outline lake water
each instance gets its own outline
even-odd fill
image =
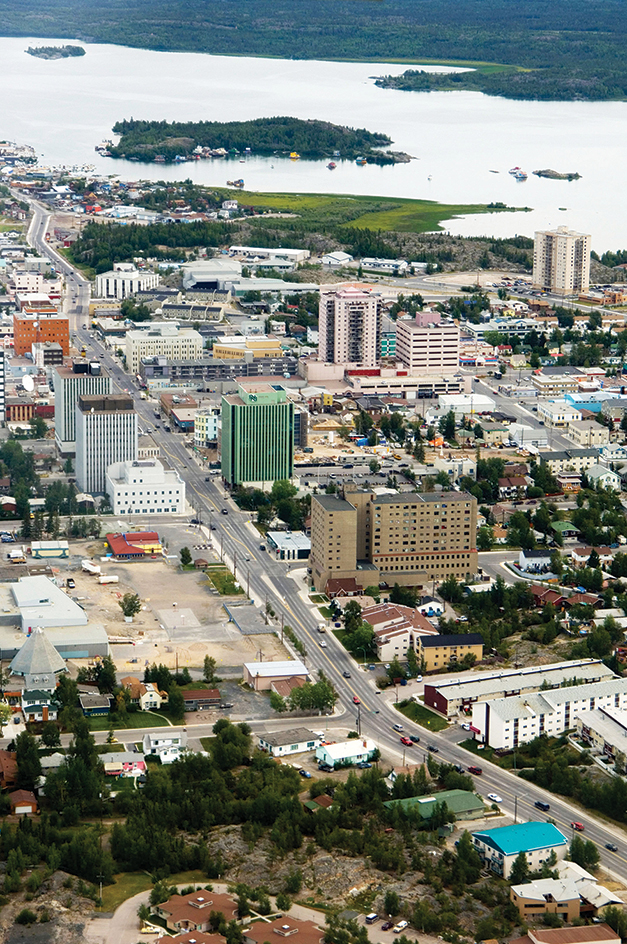
[[[622,183],[627,154],[627,103],[517,102],[470,92],[414,93],[376,88],[372,76],[402,73],[404,65],[280,60],[154,52],[107,45],[86,45],[86,56],[47,62],[24,54],[29,45],[62,45],[66,40],[0,38],[0,98],[2,102],[0,137],[34,146],[43,164],[94,164],[99,171],[129,179],[190,179],[201,184],[225,185],[227,178],[244,177],[246,189],[260,191],[335,192],[430,199],[451,204],[502,202],[510,206],[530,206],[534,212],[471,216],[446,222],[451,232],[466,235],[532,235],[535,229],[565,225],[591,234],[595,250],[627,248],[627,188]],[[113,122],[125,118],[180,120],[242,120],[276,115],[321,119],[389,134],[396,148],[418,158],[407,165],[358,167],[353,162],[340,162],[335,171],[326,170],[325,163],[249,157],[244,164],[211,160],[180,165],[141,164],[98,157],[93,147],[110,136]],[[545,168],[582,174],[582,179],[573,182],[539,179],[530,172]],[[528,181],[519,184],[507,171],[517,164],[529,173]]]

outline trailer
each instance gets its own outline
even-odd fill
[[[100,566],[95,564],[90,560],[82,560],[81,565],[83,571],[92,575],[100,575],[101,571]]]
[[[106,584],[114,584],[119,582],[119,577],[112,575],[109,576],[101,575],[98,579],[99,584],[103,585]]]

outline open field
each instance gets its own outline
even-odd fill
[[[419,705],[414,702],[404,703],[402,702],[395,706],[399,712],[409,719],[432,731],[441,731],[448,727],[446,719],[440,717],[423,706]]]

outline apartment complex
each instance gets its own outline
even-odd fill
[[[459,579],[464,579],[477,571],[476,530],[477,502],[470,494],[454,492],[380,495],[346,484],[343,499],[332,496],[313,496],[312,501],[310,565],[316,589],[325,592],[329,580],[355,580],[362,588],[381,582],[420,586],[430,581],[441,580],[452,574]]]
[[[177,471],[165,470],[158,458],[144,460],[128,460],[110,465],[106,472],[106,490],[114,515],[133,515],[145,513],[162,513],[181,514],[185,512],[185,484]]]
[[[291,479],[293,475],[294,429],[294,404],[288,400],[284,389],[268,384],[239,387],[239,393],[222,397],[220,442],[221,468],[223,479],[228,486],[256,483],[271,483],[277,480]]]
[[[202,355],[204,344],[203,339],[199,332],[191,328],[185,327],[180,327],[176,324],[158,324],[152,323],[149,328],[132,330],[126,333],[126,360],[127,368],[134,374],[138,374],[141,359],[158,355],[164,356],[171,360],[198,360]]]
[[[563,225],[552,231],[537,231],[534,236],[533,287],[541,290],[565,295],[587,291],[590,283],[590,261],[591,235],[574,232]]]
[[[114,463],[137,459],[137,418],[132,397],[124,395],[89,396],[79,395],[76,413],[76,474],[78,486],[82,491],[92,494],[101,494],[105,492],[107,469]]]
[[[469,633],[467,634],[441,634],[416,637],[416,651],[425,671],[430,672],[439,670],[463,661],[468,656],[473,657],[475,662],[480,662],[483,658],[483,637],[477,633]]]
[[[541,735],[556,736],[575,726],[579,713],[601,708],[627,709],[627,678],[615,678],[590,684],[574,685],[550,691],[540,691],[534,694],[499,699],[473,705],[472,716],[472,725],[476,738],[494,748],[512,749]]]
[[[61,346],[64,356],[69,356],[70,341],[69,334],[69,320],[67,316],[59,314],[56,310],[52,311],[30,311],[25,310],[15,313],[13,317],[14,335],[14,351],[16,355],[31,354],[33,343],[56,342]]]
[[[79,396],[84,395],[88,396],[109,395],[111,391],[111,376],[102,371],[100,362],[74,361],[72,367],[56,367],[53,373],[53,380],[55,396],[54,412],[56,445],[61,455],[73,455],[76,450],[76,408]]]
[[[439,312],[418,312],[414,318],[399,318],[396,324],[396,347],[395,352],[398,359],[413,372],[429,373],[434,372],[446,373],[457,370],[459,366],[460,332],[458,325],[453,322],[442,321]]]
[[[108,299],[114,298],[121,300],[133,295],[140,291],[156,287],[160,281],[160,276],[156,273],[140,271],[131,263],[116,263],[112,270],[96,276],[96,294],[99,298]]]
[[[369,292],[353,286],[340,288],[327,286],[321,288],[319,312],[319,359],[328,363],[347,364],[358,364],[365,367],[375,367],[379,358],[381,326],[381,298]]]

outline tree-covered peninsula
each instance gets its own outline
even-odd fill
[[[125,120],[115,124],[113,132],[121,136],[118,145],[107,148],[111,156],[150,162],[158,158],[166,162],[197,156],[235,156],[246,153],[289,157],[292,153],[308,159],[352,159],[363,158],[367,163],[388,164],[408,161],[410,156],[388,150],[392,140],[385,134],[371,132],[365,129],[355,129],[318,120],[305,120],[289,117],[273,117],[244,121],[222,122],[213,121],[180,122]]]
[[[32,56],[48,60],[54,60],[64,58],[84,56],[86,52],[84,48],[80,46],[68,45],[62,46],[51,46],[29,47],[25,52]]]

